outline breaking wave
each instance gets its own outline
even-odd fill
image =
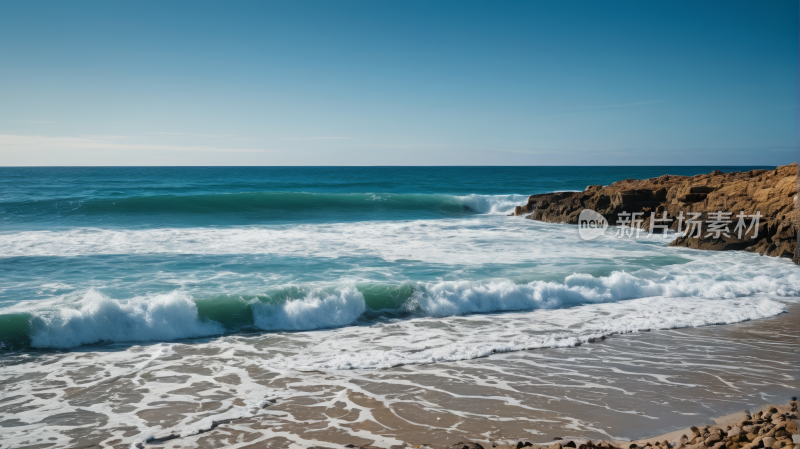
[[[351,284],[321,288],[297,286],[286,287],[267,295],[239,296],[225,295],[217,297],[196,299],[181,291],[128,299],[114,299],[93,290],[58,298],[45,304],[20,304],[6,309],[0,317],[0,337],[7,350],[23,347],[48,348],[65,348],[101,342],[163,341],[210,336],[243,331],[297,331],[330,328],[388,320],[543,309],[561,309],[585,305],[615,303],[628,300],[657,297],[692,299],[676,301],[676,306],[702,302],[720,313],[704,315],[699,321],[691,319],[665,322],[663,317],[652,324],[640,319],[626,331],[654,328],[689,326],[734,322],[774,315],[785,310],[779,302],[762,298],[750,305],[747,312],[730,312],[726,301],[768,296],[774,298],[800,296],[800,274],[792,272],[740,277],[741,281],[701,278],[692,274],[675,274],[649,280],[647,273],[635,274],[618,271],[602,278],[580,273],[569,276],[562,282],[535,281],[520,284],[509,281],[412,283],[399,285]],[[620,331],[618,323],[599,334]]]

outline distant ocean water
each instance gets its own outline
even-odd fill
[[[621,179],[708,173],[717,167],[358,167],[130,168],[0,168],[0,340],[5,351],[29,348],[65,348],[104,342],[167,341],[237,332],[323,329],[425,317],[440,317],[514,310],[552,309],[659,296],[725,299],[770,294],[793,296],[800,290],[800,278],[780,261],[754,259],[752,255],[695,253],[667,248],[664,241],[646,243],[606,239],[596,242],[581,242],[571,227],[543,224],[505,216],[532,193],[583,189],[590,184],[608,184]],[[721,167],[725,171],[772,167]],[[750,311],[740,318],[754,318]]]
[[[268,447],[326,446],[344,441],[372,441],[385,448],[415,438],[402,430],[423,417],[442,417],[448,431],[469,437],[533,435],[542,441],[576,432],[596,438],[633,434],[629,422],[643,429],[658,415],[664,429],[700,413],[724,411],[733,404],[761,404],[796,387],[796,330],[785,316],[800,296],[800,272],[790,261],[741,252],[714,252],[668,247],[669,239],[616,239],[612,229],[596,240],[582,241],[574,225],[542,223],[506,215],[533,193],[570,190],[624,179],[773,167],[489,167],[313,168],[0,168],[0,440],[14,447],[45,443],[63,447],[93,443],[135,448],[153,436],[178,436],[170,447],[190,447],[203,438],[226,440],[225,447],[245,447],[255,436]],[[767,341],[735,326],[721,333],[704,326],[771,318]],[[221,421],[253,418],[224,431],[203,433]],[[699,332],[671,331],[636,340],[639,331],[697,328]],[[571,353],[520,350],[561,347],[591,362],[575,362]],[[617,334],[630,335],[606,345],[581,345]],[[751,360],[741,354],[756,347],[765,355]],[[720,397],[717,381],[736,387]],[[501,429],[484,427],[505,415]],[[587,413],[573,411],[574,395]],[[515,427],[519,417],[539,416]]]

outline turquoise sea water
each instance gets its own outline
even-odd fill
[[[583,190],[588,184],[607,184],[626,178],[644,179],[665,174],[684,175],[774,167],[323,167],[131,168],[0,168],[0,336],[4,351],[71,347],[114,341],[162,341],[235,332],[263,332],[355,326],[419,316],[443,316],[541,308],[560,308],[594,302],[617,301],[670,293],[661,269],[690,262],[685,253],[661,250],[666,242],[599,241],[579,247],[576,236],[560,228],[505,216],[531,194],[565,190]],[[636,273],[636,280],[613,285],[615,273]],[[708,291],[720,288],[722,280],[708,278]],[[775,287],[792,294],[793,283],[788,282]],[[641,287],[647,282],[655,283],[661,290]]]
[[[692,175],[711,172],[715,167],[256,167],[127,167],[123,168],[0,168],[0,222],[5,230],[60,229],[75,227],[120,228],[198,227],[323,222],[440,218],[490,212],[504,197],[567,190],[582,190],[589,184],[607,184],[627,178],[645,179],[663,174]],[[727,171],[752,169],[757,167],[722,167]]]

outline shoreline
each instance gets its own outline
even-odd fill
[[[741,416],[729,412],[757,406],[765,397],[781,403],[780,398],[798,395],[797,373],[799,304],[793,303],[786,312],[769,318],[731,324],[628,334],[577,347],[513,352],[460,362],[399,367],[377,371],[350,371],[343,373],[279,373],[261,368],[258,363],[221,359],[230,371],[205,371],[222,354],[212,347],[177,344],[165,349],[162,362],[135,376],[145,380],[154,375],[175,386],[151,393],[137,392],[137,383],[130,384],[131,394],[148,394],[136,416],[146,420],[153,432],[136,437],[134,428],[120,427],[116,436],[84,435],[80,441],[101,442],[117,449],[145,448],[230,447],[238,449],[284,448],[303,449],[370,448],[393,449],[410,448],[453,449],[454,442],[477,441],[480,447],[508,449],[529,441],[539,449],[565,449],[572,440],[578,449],[590,440],[606,449],[629,449],[633,441],[642,449],[656,449],[654,441],[677,441],[690,425],[709,424],[709,429]],[[248,384],[278,394],[265,398],[259,392],[260,410],[252,416],[237,418],[212,399],[236,407],[251,406]],[[191,425],[198,433],[192,433],[173,416],[212,403],[222,412]],[[124,385],[80,386],[87,379],[75,378],[66,401],[92,401],[97,388],[123,389]],[[76,359],[101,355],[64,353],[47,364],[49,370],[61,364],[71,372]],[[244,386],[240,392],[225,398],[227,387]],[[90,420],[89,410],[76,410],[76,415]],[[213,373],[221,384],[217,387],[208,384]],[[735,446],[715,449],[761,449]],[[702,369],[682,365],[686,359]],[[703,449],[707,447],[687,445],[682,449]],[[161,394],[180,395],[165,401]],[[71,446],[65,440],[51,447]],[[707,416],[720,416],[714,425]],[[188,375],[192,380],[172,378]]]
[[[590,449],[594,448],[611,449],[800,449],[800,436],[797,436],[800,428],[800,413],[797,409],[797,401],[793,405],[788,403],[764,403],[759,407],[751,407],[749,410],[754,418],[760,413],[766,413],[772,408],[776,408],[779,414],[787,414],[785,423],[794,422],[794,429],[791,433],[798,440],[792,443],[792,435],[787,438],[775,438],[779,443],[784,442],[783,446],[765,446],[754,438],[768,433],[772,429],[765,426],[776,425],[770,421],[757,421],[753,418],[753,424],[762,426],[766,429],[745,441],[743,437],[730,444],[730,429],[749,417],[745,409],[722,415],[697,416],[692,425],[684,427],[687,420],[683,420],[684,424],[675,430],[644,432],[648,437],[626,439],[612,436],[595,438],[573,434],[566,432],[550,440],[535,442],[537,439],[503,438],[463,440],[456,439],[444,443],[432,444],[418,443],[425,440],[424,435],[417,439],[417,443],[406,441],[407,447],[425,449],[517,449],[527,447],[534,449]],[[777,317],[772,317],[746,322],[689,329],[700,329],[717,328],[723,332],[741,325],[759,327],[760,324],[772,327],[770,321]],[[726,436],[710,446],[703,443],[707,438],[695,440],[695,429],[705,435],[721,430]],[[352,449],[373,449],[391,447],[383,445],[344,445]],[[800,306],[793,306],[781,315],[789,319],[800,311]],[[791,395],[796,396],[800,389],[794,387]],[[608,429],[613,436],[619,432]],[[793,353],[800,352],[800,348],[796,348]],[[680,440],[686,434],[687,440]],[[754,439],[756,444],[749,445]],[[715,444],[721,441],[727,444]],[[327,448],[321,445],[318,449]]]
[[[425,449],[515,449],[527,447],[534,449],[590,449],[594,448],[605,449],[800,449],[800,436],[797,436],[800,425],[796,402],[780,404],[768,403],[750,409],[752,416],[744,409],[731,413],[716,416],[710,415],[693,420],[693,425],[666,432],[643,432],[651,436],[628,439],[611,436],[599,437],[580,436],[566,432],[561,436],[545,441],[534,439],[507,438],[473,439],[455,439],[442,443],[418,443],[425,440],[424,432],[416,438],[405,441],[406,447]],[[760,437],[767,436],[776,424],[768,420],[759,421],[755,419],[760,413],[764,414],[773,408],[777,409],[776,416],[781,413],[787,415],[784,423],[793,422],[795,427],[788,438],[775,438],[781,445],[764,446]],[[763,431],[756,430],[756,434],[746,440],[742,437],[730,442],[732,428],[743,423],[749,416],[753,417],[753,425],[764,427]],[[761,323],[770,326],[769,322],[762,321],[776,318],[772,317],[747,322],[724,325],[706,326],[704,328],[730,328],[736,326]],[[354,449],[373,449],[402,446],[388,446],[377,443],[363,445],[349,444],[343,447]],[[718,430],[722,431],[724,438],[709,445],[703,443]],[[800,308],[795,306],[783,313],[786,318],[796,315]],[[696,436],[697,431],[706,437],[701,439]],[[800,390],[794,387],[792,395],[796,395]],[[329,446],[318,446],[317,449],[327,449]],[[792,435],[796,435],[797,441],[792,442]],[[620,433],[607,428],[615,435]],[[744,437],[748,432],[741,432]],[[681,439],[686,434],[686,440]]]

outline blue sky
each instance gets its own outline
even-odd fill
[[[90,1],[27,1],[0,1],[0,165],[780,165],[798,160],[799,9],[796,1],[394,1]]]

